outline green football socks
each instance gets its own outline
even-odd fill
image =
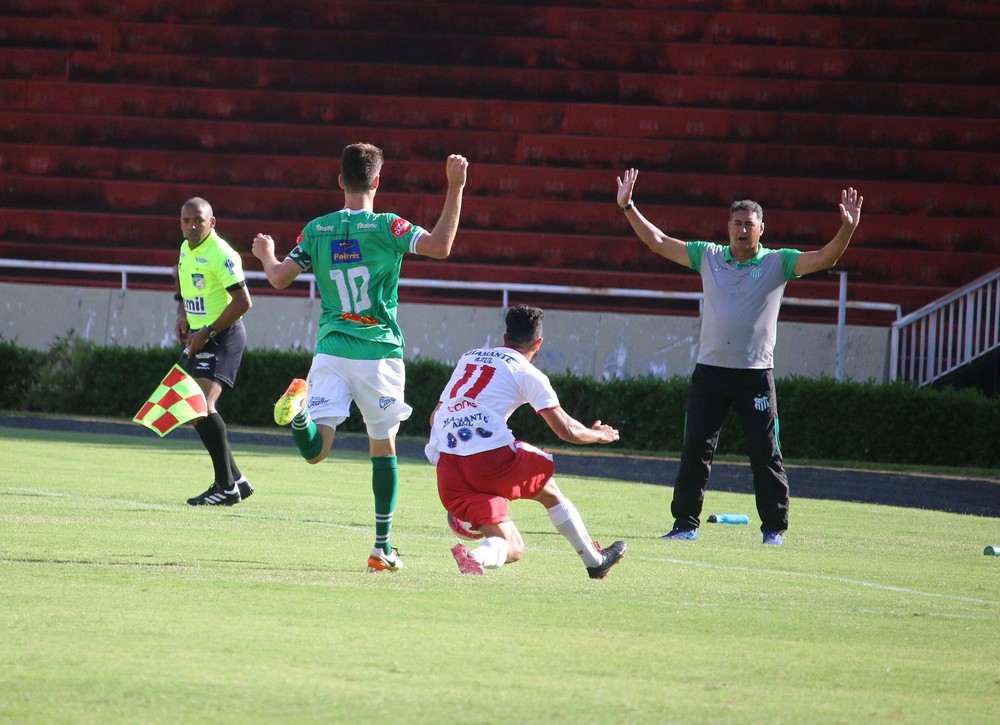
[[[323,441],[316,424],[312,421],[307,407],[291,420],[292,437],[302,456],[307,461],[316,458],[321,452],[323,448]]]
[[[398,469],[396,456],[372,457],[372,488],[375,506],[375,525],[376,529],[375,546],[382,549],[386,554],[391,553],[390,537],[398,489]],[[310,460],[316,458],[322,451],[323,441],[316,424],[312,421],[307,408],[291,420],[292,437],[303,458]]]
[[[390,537],[396,501],[398,486],[397,456],[372,457],[372,487],[375,504],[375,523],[376,527],[375,546],[380,548],[387,554],[391,552]]]

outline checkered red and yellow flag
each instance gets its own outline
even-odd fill
[[[197,382],[181,368],[176,363],[161,382],[159,386],[132,420],[152,430],[162,437],[184,423],[207,414],[207,405],[205,397]]]

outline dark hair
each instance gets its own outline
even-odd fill
[[[507,343],[515,347],[528,347],[542,336],[542,321],[544,313],[540,308],[527,305],[516,305],[508,310],[505,317]]]
[[[383,150],[369,143],[360,142],[349,145],[343,150],[341,164],[341,174],[346,192],[357,193],[372,190],[375,178],[379,174],[384,161]]]
[[[730,219],[738,211],[747,211],[752,215],[756,215],[759,221],[763,222],[764,212],[760,204],[752,200],[741,200],[733,202],[730,208]]]

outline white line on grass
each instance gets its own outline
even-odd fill
[[[169,510],[174,507],[168,505],[122,499],[87,496],[82,496],[60,492],[55,492],[26,488],[5,489],[8,492],[17,495],[26,495],[53,498],[59,498],[83,501],[118,504],[156,510]]]
[[[1000,606],[1000,601],[982,599],[955,595],[935,593],[843,577],[806,572],[798,572],[758,568],[743,566],[731,566],[679,559],[651,557],[642,557],[647,561],[677,564],[729,571],[739,571],[752,573],[780,575],[829,581],[885,591],[968,603]]]
[[[190,510],[191,506],[175,504],[158,504],[147,502],[142,502],[125,499],[85,496],[27,488],[13,488],[9,489],[0,489],[0,492],[18,495],[63,499],[116,504],[155,510]],[[292,518],[270,515],[265,515],[229,509],[224,512],[240,518],[303,524],[361,532],[371,531],[372,527],[364,525],[348,524],[312,519]]]
[[[657,557],[633,557],[633,560],[637,558],[646,561],[690,566],[722,570],[787,576],[822,580],[885,591],[967,603],[1000,606],[1000,601],[953,595],[936,593],[848,578],[807,572],[798,572],[740,566],[729,566],[689,560]],[[158,510],[169,510],[177,507],[168,505],[117,499],[83,496],[25,488],[6,489],[10,493],[120,504]],[[285,519],[302,523],[352,530],[367,530],[367,527],[315,520]],[[562,549],[557,550],[527,546],[528,551],[565,554],[569,553]],[[410,532],[407,536],[438,538],[418,532]],[[251,515],[252,518],[271,519],[276,517]]]

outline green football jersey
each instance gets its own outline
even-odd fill
[[[213,230],[193,251],[185,238],[181,245],[178,266],[178,280],[188,322],[191,329],[196,330],[216,321],[233,298],[227,290],[238,288],[246,283],[240,255]]]
[[[289,257],[304,270],[312,268],[321,300],[321,311],[317,336],[317,351],[322,340],[333,333],[348,335],[353,343],[340,350],[324,345],[324,351],[350,358],[378,359],[388,356],[387,350],[403,348],[405,342],[397,320],[398,286],[403,254],[415,252],[416,241],[427,231],[392,213],[376,213],[364,210],[354,211],[345,209],[315,219],[306,225]]]

